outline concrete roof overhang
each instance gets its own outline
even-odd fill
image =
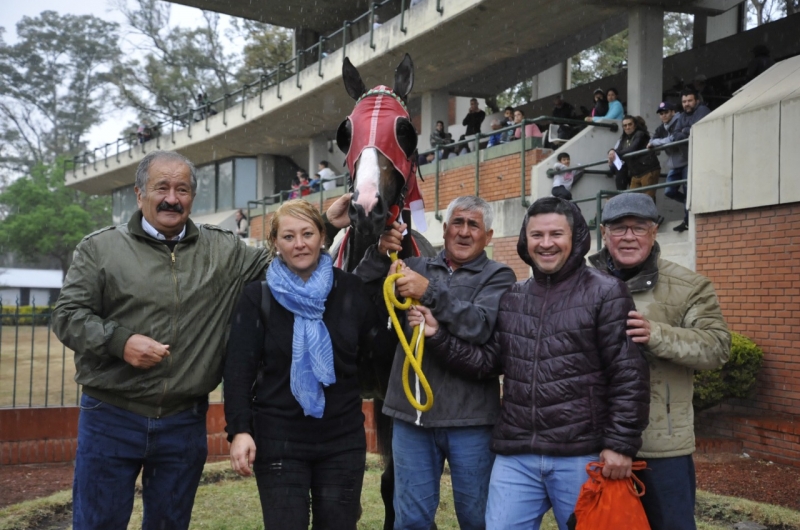
[[[400,17],[392,18],[375,31],[375,49],[371,48],[368,34],[347,45],[347,55],[358,68],[367,87],[393,83],[393,71],[405,53],[410,53],[415,63],[415,83],[411,98],[426,92],[445,92],[452,95],[485,96],[493,95],[556,64],[622,30],[627,24],[627,11],[634,2],[601,2],[582,0],[443,0],[444,12],[438,14],[435,0],[426,0],[405,15],[406,34],[400,30]],[[233,156],[251,156],[259,154],[290,155],[308,144],[309,139],[323,135],[333,140],[337,126],[351,111],[353,103],[342,86],[341,65],[344,58],[341,48],[324,59],[319,69],[316,63],[280,84],[280,96],[274,87],[243,105],[238,104],[227,111],[180,131],[160,142],[159,147],[178,150],[199,165]],[[133,182],[134,167],[143,156],[140,147],[119,157],[112,156],[68,175],[66,184],[91,193],[105,193]],[[675,0],[674,5],[687,3]],[[154,149],[151,141],[146,148]]]

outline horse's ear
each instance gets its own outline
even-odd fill
[[[342,74],[345,87],[347,92],[354,100],[358,100],[366,91],[366,87],[358,71],[346,56],[343,63]]]
[[[337,145],[342,152],[346,155],[350,148],[352,135],[352,131],[351,124],[349,119],[345,119],[340,125],[337,130],[336,139]]]
[[[407,158],[410,158],[417,148],[418,136],[414,127],[408,119],[404,118],[398,118],[395,127],[396,128],[395,132],[400,146]]]
[[[395,78],[393,91],[401,98],[405,99],[412,90],[414,82],[414,67],[413,62],[409,54],[407,52],[395,71]]]

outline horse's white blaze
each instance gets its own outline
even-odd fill
[[[367,216],[377,204],[378,199],[380,176],[380,168],[378,162],[378,151],[374,148],[365,148],[361,154],[356,176],[355,188],[358,192],[358,196],[355,203],[362,206]]]

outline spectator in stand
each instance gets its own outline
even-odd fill
[[[217,114],[217,111],[214,109],[207,93],[204,93],[202,102],[204,111],[208,116],[212,116]]]
[[[435,152],[428,152],[427,154],[423,155],[422,154],[418,155],[418,165],[420,166],[425,165],[434,161],[436,157],[436,156]]]
[[[657,112],[662,122],[655,131],[647,147],[652,148],[661,146],[675,141],[675,133],[678,127],[679,116],[676,112],[676,108],[671,102],[661,102],[658,108]],[[688,145],[681,145],[666,148],[668,174],[666,179],[667,183],[686,179],[688,172]],[[669,198],[685,205],[687,195],[681,189],[684,185],[677,185],[665,188],[665,195]],[[688,226],[688,218],[685,213],[683,224]]]
[[[491,135],[488,142],[487,147],[492,147],[499,144],[504,143],[505,139],[504,137],[504,133],[498,132]],[[493,119],[491,125],[492,130],[495,131],[504,127],[499,119]]]
[[[503,127],[508,127],[514,124],[514,108],[508,105],[504,110],[504,117],[502,121]],[[514,134],[514,130],[509,130],[504,133],[504,141],[507,142],[513,140]]]
[[[362,282],[356,276],[333,267],[331,257],[324,251],[325,231],[324,218],[314,206],[302,200],[284,203],[271,219],[268,239],[274,255],[264,281],[248,283],[239,298],[231,323],[224,369],[224,386],[226,429],[231,444],[230,455],[232,470],[245,477],[255,473],[265,527],[291,530],[308,529],[311,511],[314,528],[355,529],[359,514],[360,496],[365,468],[366,442],[359,390],[357,349],[367,346],[375,328],[382,324]]]
[[[624,109],[622,104],[618,98],[618,90],[615,88],[610,88],[607,93],[606,98],[608,109],[605,115],[594,114],[591,120],[587,118],[587,121],[613,120],[619,120],[623,118],[624,114]]]
[[[481,127],[486,115],[484,111],[479,108],[477,98],[471,98],[468,113],[462,122],[462,125],[466,126],[465,138],[480,133]]]
[[[606,99],[605,91],[601,88],[596,88],[593,94],[594,103],[592,109],[588,114],[584,121],[591,121],[595,116],[600,117],[605,116],[608,112],[608,103]]]
[[[424,306],[408,312],[409,324],[425,322],[426,352],[453,373],[481,380],[504,373],[504,395],[499,416],[492,433],[491,450],[496,453],[490,481],[486,515],[486,530],[538,529],[546,512],[552,507],[559,530],[566,530],[580,491],[587,479],[586,466],[591,462],[604,462],[603,475],[613,480],[631,476],[632,461],[642,444],[642,433],[648,423],[650,388],[648,363],[627,331],[628,315],[635,305],[623,281],[587,267],[584,257],[590,249],[591,235],[576,204],[553,197],[544,197],[531,204],[524,218],[517,246],[518,255],[532,268],[532,277],[516,283],[501,296],[496,326],[487,344],[470,344],[450,334]]]
[[[563,152],[556,157],[558,161],[554,166],[555,171],[565,171],[555,174],[551,193],[555,197],[570,201],[572,200],[571,188],[583,175],[583,170],[573,171],[566,171],[570,165],[571,159],[569,153]]]
[[[525,132],[526,138],[533,137],[541,138],[543,135],[541,131],[537,125],[533,123],[525,125]],[[514,113],[514,124],[521,124],[525,118],[524,112],[520,109],[516,109]],[[522,127],[518,127],[517,129],[514,129],[514,140],[521,138],[521,131]]]
[[[311,187],[309,175],[306,171],[302,170],[298,172],[298,176],[300,184],[300,194],[302,198],[308,195],[312,192]]]
[[[295,176],[296,177],[292,177],[291,190],[288,194],[287,199],[291,200],[292,199],[300,199],[300,181],[299,177]]]
[[[752,50],[753,58],[748,65],[747,69],[746,78],[748,82],[754,79],[774,65],[774,61],[770,56],[770,51],[768,47],[762,44],[755,46]]]
[[[672,137],[674,141],[682,140],[689,138],[692,126],[710,113],[709,108],[698,101],[697,93],[694,89],[686,87],[681,93],[681,101],[683,109],[682,113],[678,115],[678,120]],[[684,221],[672,230],[680,232],[687,230],[689,225],[688,210],[685,209]],[[686,151],[688,161],[688,146],[682,147]],[[688,170],[684,173],[688,179]]]
[[[329,162],[325,160],[321,160],[318,165],[318,171],[319,179],[324,190],[330,190],[336,188],[336,176],[333,170],[329,166]]]
[[[695,472],[692,454],[695,449],[694,414],[692,403],[694,370],[712,370],[720,367],[730,356],[731,337],[723,317],[713,285],[707,278],[660,257],[660,250],[656,241],[658,213],[652,202],[637,194],[622,194],[609,199],[602,211],[603,250],[589,257],[590,265],[625,282],[637,307],[628,314],[628,335],[640,348],[648,361],[650,377],[650,423],[642,435],[643,443],[636,457],[647,461],[647,469],[635,472],[645,485],[646,493],[641,499],[652,530],[695,530]]]
[[[691,84],[689,84],[687,88],[693,88],[697,92],[699,101],[709,107],[710,110],[716,107],[717,99],[718,97],[713,87],[707,83],[707,77],[702,74],[698,74],[694,79]]]
[[[435,129],[430,133],[430,143],[431,147],[437,149],[441,159],[446,159],[452,152],[452,148],[444,148],[445,145],[453,143],[452,135],[448,132],[445,132],[443,121],[436,121]]]
[[[554,98],[554,107],[551,113],[553,117],[565,119],[576,119],[575,110],[571,104],[563,100],[563,96],[560,94]],[[580,130],[580,126],[576,126],[567,124],[559,124],[557,136],[560,139],[570,139]]]
[[[247,238],[249,231],[249,222],[247,217],[244,213],[242,209],[238,209],[235,215],[236,227],[236,234],[241,238]]]
[[[657,184],[660,174],[660,164],[654,153],[650,152],[631,158],[623,160],[623,155],[645,149],[650,141],[650,136],[643,124],[644,120],[639,120],[627,114],[623,119],[622,124],[623,132],[615,147],[608,152],[609,165],[615,176],[616,190],[623,190],[637,188],[649,185]],[[655,202],[655,189],[646,192]]]
[[[203,101],[203,95],[199,92],[196,97],[195,102],[196,107],[193,113],[193,118],[195,122],[199,122],[205,118],[205,113]]]

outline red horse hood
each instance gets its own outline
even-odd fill
[[[357,103],[349,117],[352,133],[350,148],[346,155],[346,163],[351,175],[355,175],[355,165],[365,148],[374,147],[390,160],[397,171],[405,178],[407,186],[406,205],[416,200],[422,200],[416,179],[416,165],[413,160],[407,157],[400,146],[396,133],[396,121],[401,118],[411,119],[408,112],[399,97],[387,86],[380,85],[367,92]]]

